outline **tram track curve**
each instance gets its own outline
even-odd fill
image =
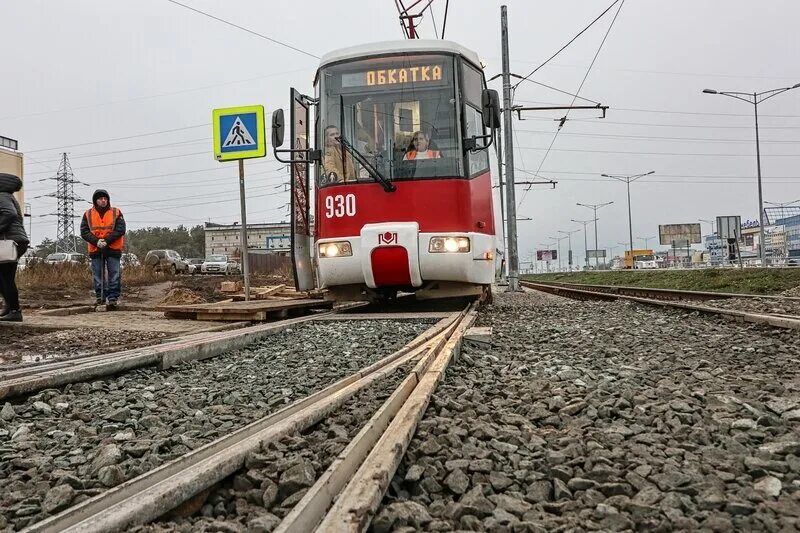
[[[362,370],[222,438],[194,450],[186,455],[102,493],[60,513],[30,526],[28,531],[101,531],[124,528],[154,520],[198,492],[204,490],[240,469],[248,453],[259,448],[263,443],[314,425],[334,411],[355,394],[404,366],[415,363],[414,369],[400,385],[403,392],[392,395],[391,409],[381,408],[382,417],[403,407],[406,403],[402,396],[412,394],[420,381],[426,381],[429,371],[441,372],[444,368],[436,357],[449,350],[451,357],[468,323],[475,320],[476,304],[469,311],[465,310],[440,321],[399,350]],[[371,420],[369,433],[372,440],[381,434]],[[380,500],[382,493],[375,497],[375,507]],[[363,452],[363,444],[357,448]]]
[[[555,283],[545,283],[529,281],[521,281],[522,287],[579,300],[602,300],[611,301],[620,300],[658,307],[680,309],[687,311],[715,315],[740,322],[747,322],[780,328],[800,330],[800,316],[780,313],[758,313],[714,306],[693,304],[685,301],[695,299],[710,300],[709,295],[716,295],[716,293],[645,288],[601,286]],[[720,299],[726,299],[743,297],[758,298],[760,296],[721,293]],[[766,298],[786,298],[786,301],[800,301],[800,299],[794,298],[772,296]],[[657,295],[657,297],[638,296],[633,294],[648,295]],[[676,299],[682,295],[683,299]]]

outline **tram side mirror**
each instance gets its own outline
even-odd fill
[[[282,146],[284,139],[284,133],[285,125],[283,109],[278,108],[272,113],[272,143],[275,148]]]
[[[498,92],[493,89],[484,89],[482,92],[482,115],[483,125],[491,129],[495,129],[500,127],[500,102]]]

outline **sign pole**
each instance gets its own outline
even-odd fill
[[[247,232],[246,209],[244,159],[238,159],[239,173],[240,202],[241,206],[241,254],[242,268],[244,283],[245,301],[250,301],[250,287],[249,268],[248,247]]]

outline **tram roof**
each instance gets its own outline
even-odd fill
[[[392,54],[400,52],[415,52],[448,53],[462,56],[476,66],[481,67],[480,59],[476,53],[452,41],[428,39],[411,39],[407,40],[398,40],[370,43],[334,50],[324,55],[320,61],[320,68],[329,64],[347,60]]]

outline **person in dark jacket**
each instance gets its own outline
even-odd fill
[[[0,172],[0,239],[15,241],[17,248],[17,256],[21,257],[27,250],[29,246],[29,240],[24,228],[22,209],[13,194],[22,189],[22,180],[14,175]],[[21,322],[23,318],[19,302],[19,296],[15,281],[18,261],[0,263],[0,295],[5,303],[0,315],[0,321]]]
[[[126,230],[126,225],[121,211],[117,208],[111,206],[109,193],[102,189],[97,189],[92,196],[93,206],[84,213],[81,224],[81,237],[88,243],[88,250],[92,265],[93,281],[97,306],[105,303],[112,308],[116,306],[121,293],[121,273],[120,264],[122,253],[124,249],[124,237]]]

